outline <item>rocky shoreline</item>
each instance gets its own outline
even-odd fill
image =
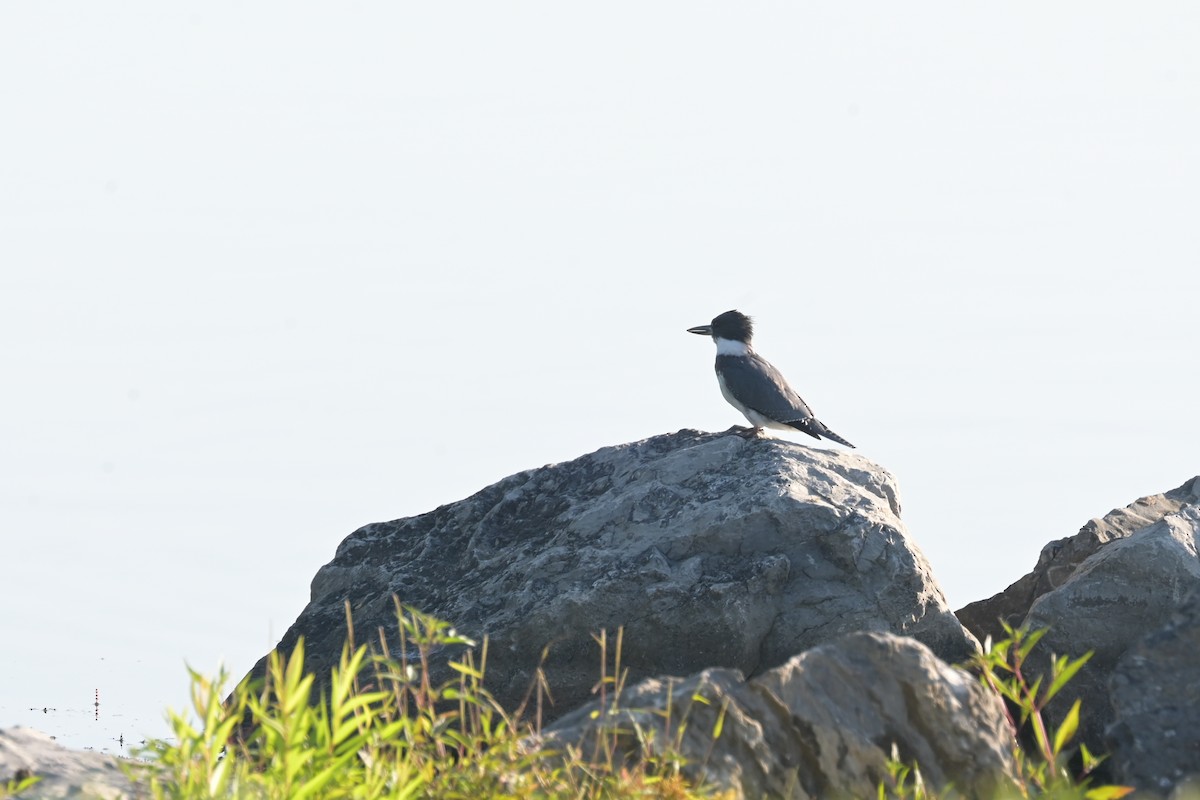
[[[955,664],[967,659],[984,639],[1002,637],[1000,622],[1049,629],[1029,667],[1044,672],[1050,654],[1096,654],[1046,712],[1054,726],[1078,698],[1084,710],[1079,736],[1091,751],[1109,753],[1105,778],[1139,788],[1145,797],[1165,796],[1200,773],[1200,671],[1193,655],[1200,651],[1200,477],[1087,522],[1076,535],[1046,544],[1033,570],[997,595],[953,611],[900,518],[899,488],[892,475],[862,456],[789,442],[683,430],[513,475],[464,500],[419,516],[366,526],[350,535],[313,580],[311,600],[279,643],[285,652],[303,635],[310,669],[323,673],[340,655],[349,601],[358,631],[390,631],[395,625],[392,596],[490,642],[488,685],[505,706],[519,703],[547,646],[544,669],[557,698],[545,736],[560,743],[586,740],[597,660],[590,632],[623,628],[630,687],[624,708],[654,710],[671,694],[704,685],[724,699],[731,718],[701,777],[746,797],[872,793],[888,740],[916,759],[933,787],[950,783],[979,792],[1012,769],[1011,743],[999,702]],[[137,797],[112,756],[63,749],[43,734],[16,727],[0,732],[0,781],[27,770],[47,778],[26,797]],[[446,671],[447,652],[434,668]]]

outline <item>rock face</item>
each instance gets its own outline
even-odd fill
[[[32,774],[41,777],[41,781],[18,796],[31,800],[57,800],[61,798],[86,798],[90,800],[113,800],[148,796],[148,792],[140,792],[121,770],[116,758],[92,752],[69,750],[60,746],[48,735],[28,728],[15,727],[0,730],[0,785],[20,775]]]
[[[972,603],[955,612],[963,624],[982,642],[989,635],[998,641],[1006,636],[997,620],[1002,619],[1017,628],[1022,624],[1034,603],[1041,596],[1060,587],[1074,576],[1081,564],[1108,542],[1127,537],[1188,505],[1200,503],[1200,477],[1194,477],[1181,486],[1165,493],[1144,497],[1123,508],[1113,510],[1102,518],[1094,519],[1085,524],[1076,535],[1050,542],[1043,548],[1033,571],[1019,579],[1002,592],[988,599]]]
[[[1162,630],[1149,635],[1122,656],[1113,671],[1110,687],[1115,720],[1108,730],[1108,742],[1112,755],[1112,769],[1117,780],[1148,792],[1165,794],[1189,779],[1195,784],[1200,777],[1200,663],[1200,596],[1193,596]]]
[[[392,597],[454,623],[465,636],[490,638],[487,685],[506,707],[515,708],[530,687],[544,646],[551,646],[545,668],[556,703],[551,718],[587,701],[601,665],[591,633],[625,627],[623,661],[632,681],[658,674],[688,674],[709,667],[728,667],[752,676],[783,663],[794,654],[854,630],[890,632],[914,637],[947,661],[963,660],[975,644],[949,610],[921,552],[906,538],[894,478],[871,462],[853,454],[816,449],[785,441],[685,430],[626,445],[606,448],[572,461],[516,474],[464,500],[420,516],[367,526],[350,535],[312,581],[311,601],[279,644],[286,653],[303,634],[311,668],[324,674],[339,654],[345,632],[343,602],[350,601],[358,634],[396,627]]]
[[[814,798],[875,796],[878,784],[889,781],[886,766],[894,744],[903,763],[919,762],[926,783],[940,789],[952,782],[960,795],[971,797],[993,796],[998,783],[1013,775],[1012,738],[1000,701],[963,670],[947,666],[917,641],[888,634],[858,633],[815,647],[748,681],[736,670],[710,669],[681,680],[651,679],[625,691],[615,707],[603,708],[596,702],[570,713],[546,730],[543,745],[558,750],[572,743],[586,756],[598,751],[598,739],[605,739],[618,756],[636,760],[644,755],[642,742],[675,742],[685,759],[687,776],[744,798]],[[718,718],[723,718],[720,737],[712,739]],[[668,695],[674,720],[666,720]],[[699,692],[708,704],[691,700]]]
[[[1192,504],[1129,536],[1112,542],[1084,561],[1066,583],[1038,599],[1025,619],[1030,628],[1050,628],[1029,660],[1031,669],[1045,671],[1050,654],[1080,655],[1091,650],[1095,655],[1048,708],[1047,720],[1057,726],[1076,698],[1083,698],[1080,736],[1094,751],[1102,751],[1104,728],[1113,721],[1113,710],[1109,700],[1108,681],[1117,663],[1127,651],[1148,634],[1164,627],[1178,607],[1200,588],[1200,560],[1197,556],[1197,545],[1200,540],[1200,507]]]
[[[963,608],[957,614],[975,635],[1002,637],[996,617],[1004,617],[1011,625],[1050,629],[1030,657],[1028,671],[1032,676],[1047,669],[1052,653],[1076,657],[1093,650],[1094,656],[1047,709],[1046,722],[1057,727],[1076,698],[1083,700],[1079,738],[1094,752],[1105,752],[1105,729],[1115,718],[1108,682],[1125,654],[1146,636],[1164,627],[1184,602],[1200,589],[1200,560],[1197,556],[1197,543],[1200,538],[1200,481],[1198,477],[1167,493],[1147,497],[1085,525],[1076,536],[1050,543],[1043,550],[1037,568],[996,597]],[[1129,687],[1125,707],[1137,706],[1130,698],[1137,690]],[[1125,757],[1114,751],[1113,764]]]

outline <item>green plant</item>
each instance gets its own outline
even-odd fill
[[[136,773],[156,800],[197,800],[201,798],[323,798],[615,798],[669,798],[684,800],[705,796],[682,777],[679,757],[665,755],[636,765],[617,760],[614,752],[587,760],[578,752],[561,754],[530,747],[530,736],[539,732],[541,702],[547,691],[539,669],[536,726],[521,722],[525,704],[510,716],[484,688],[488,649],[456,633],[449,624],[396,603],[400,639],[393,648],[381,631],[377,647],[356,646],[347,608],[348,638],[338,662],[318,693],[316,676],[305,672],[303,640],[289,654],[271,653],[263,679],[241,682],[225,701],[225,672],[212,680],[192,670],[192,714],[170,713],[175,742],[151,741],[141,755],[150,757],[150,765]],[[456,647],[460,657],[449,662],[455,677],[439,684],[432,680],[431,660],[434,652]],[[612,676],[604,670],[598,688],[603,698],[620,695],[619,665]],[[602,653],[606,652],[607,634],[601,634]]]
[[[19,770],[17,774],[0,785],[0,800],[6,800],[11,797],[15,797],[36,784],[41,781],[41,777],[30,774],[25,770]]]
[[[1093,755],[1083,743],[1078,744],[1082,767],[1080,774],[1072,776],[1068,767],[1069,746],[1077,733],[1082,703],[1078,698],[1053,733],[1047,729],[1043,713],[1047,706],[1090,659],[1093,654],[1089,652],[1075,659],[1056,655],[1051,656],[1049,670],[1031,681],[1024,671],[1029,655],[1045,633],[1045,629],[1030,631],[1025,628],[1015,628],[1002,622],[1008,638],[996,644],[986,640],[983,651],[970,662],[977,669],[984,684],[1008,701],[1017,711],[1016,717],[1006,705],[1005,712],[1016,740],[1027,726],[1031,729],[1035,746],[1032,753],[1018,745],[1016,754],[1021,796],[1081,797],[1090,800],[1113,800],[1133,792],[1132,788],[1112,785],[1089,787],[1090,774],[1105,758]]]
[[[1112,785],[1090,786],[1091,774],[1104,758],[1091,753],[1083,743],[1078,744],[1082,769],[1078,775],[1072,775],[1068,764],[1069,748],[1078,730],[1082,705],[1077,699],[1055,731],[1048,730],[1043,713],[1047,706],[1091,658],[1091,652],[1074,659],[1052,655],[1049,671],[1031,680],[1025,671],[1029,655],[1047,631],[1016,628],[1002,622],[1007,638],[999,642],[986,641],[982,653],[976,654],[966,666],[978,673],[983,684],[1007,701],[1005,712],[1013,737],[1016,762],[1016,783],[998,790],[996,800],[1037,797],[1049,800],[1118,800],[1134,791],[1132,787]],[[902,763],[894,746],[892,756],[887,765],[889,779],[879,784],[877,793],[879,800],[890,797],[906,800],[948,800],[959,796],[951,786],[934,793],[921,780],[919,765]],[[1028,728],[1035,746],[1027,751],[1021,744],[1022,732]]]
[[[592,636],[601,651],[601,673],[592,693],[599,696],[598,707],[589,714],[595,725],[580,745],[572,745],[566,754],[568,763],[600,775],[618,770],[666,797],[694,797],[703,787],[690,786],[683,769],[690,763],[684,756],[684,739],[692,723],[692,712],[698,706],[709,706],[712,702],[703,695],[703,686],[687,695],[685,703],[675,704],[674,679],[667,679],[664,708],[660,709],[624,708],[621,703],[628,675],[622,664],[623,630],[618,629],[615,641],[611,646],[606,630]],[[722,733],[727,709],[725,701],[717,712],[712,728],[707,734],[709,744],[708,751],[697,765],[702,771]],[[579,774],[579,769],[567,770]]]
[[[887,798],[904,798],[908,800],[931,800],[932,796],[928,791],[917,764],[906,764],[901,760],[898,746],[893,742],[890,758],[885,762],[889,780],[878,784],[877,791],[877,800],[887,800]],[[945,797],[951,796],[953,789],[943,791]]]

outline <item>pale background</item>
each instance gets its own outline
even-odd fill
[[[759,350],[781,368],[826,423],[899,478],[907,523],[955,608],[998,591],[1032,567],[1041,545],[1138,496],[1168,490],[1199,472],[1197,292],[1200,288],[1200,8],[1191,3],[854,3],[822,8],[789,3],[78,3],[3,4],[0,20],[0,725],[34,724],[75,745],[116,748],[116,737],[165,732],[161,711],[186,699],[185,661],[208,673],[223,661],[238,677],[276,641],[306,603],[310,578],[360,524],[425,512],[520,470],[683,427],[719,430],[743,421],[718,395],[710,343],[683,331],[733,307],[757,317]]]

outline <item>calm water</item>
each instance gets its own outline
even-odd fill
[[[0,659],[0,729],[18,725],[37,729],[54,737],[62,746],[129,756],[149,737],[171,739],[167,708],[185,712],[190,706],[187,661],[205,675],[216,675],[220,657],[219,631],[196,631],[192,654],[212,653],[205,668],[203,656],[188,655],[188,644],[177,641],[169,626],[152,635],[155,625],[128,629],[129,621],[113,621],[108,628],[84,627],[67,648],[63,633],[45,628],[39,631],[6,632],[5,641],[21,640],[21,649]],[[238,660],[235,678],[239,678],[268,647],[247,642],[239,648],[245,652]],[[11,616],[0,627],[11,628]]]

